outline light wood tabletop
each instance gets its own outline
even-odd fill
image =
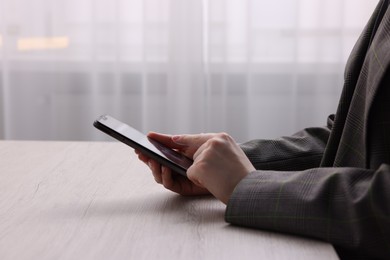
[[[237,227],[224,222],[225,205],[211,197],[181,197],[170,192],[155,183],[149,169],[137,159],[132,149],[118,142],[47,142],[25,141],[0,141],[0,259],[156,259],[338,259],[333,247],[329,244],[299,237]]]

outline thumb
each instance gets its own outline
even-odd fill
[[[189,135],[176,135],[172,136],[172,141],[176,143],[177,144],[184,145],[190,147],[199,147],[214,136],[214,134],[199,134],[191,135],[187,134]]]

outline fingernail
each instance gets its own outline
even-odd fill
[[[153,167],[151,162],[149,160],[148,165],[151,170],[152,168]]]
[[[172,138],[173,141],[176,142],[180,140],[181,136],[177,135],[174,135]]]

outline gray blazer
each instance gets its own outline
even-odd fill
[[[381,0],[378,5],[353,50],[346,66],[344,87],[336,114],[329,117],[326,127],[308,128],[292,136],[273,140],[255,140],[242,144],[242,148],[257,170],[251,173],[238,184],[228,203],[225,217],[227,222],[239,225],[311,237],[330,242],[334,245],[341,258],[383,258],[390,259],[390,68],[390,10],[388,0]]]

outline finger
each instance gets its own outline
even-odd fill
[[[153,160],[149,160],[148,163],[149,166],[152,172],[154,178],[157,183],[162,184],[162,180],[161,165]]]
[[[218,133],[220,134],[215,134],[210,138],[201,146],[198,149],[194,154],[193,158],[194,160],[202,154],[204,154],[206,150],[208,150],[212,152],[218,152],[218,151],[223,153],[227,146],[229,146],[229,142],[231,142],[235,145],[237,145],[232,138],[228,135],[224,133]]]
[[[207,141],[206,143],[202,144],[196,151],[193,156],[193,160],[196,161],[198,161],[200,157],[208,147],[209,145]]]
[[[140,160],[146,164],[148,164],[148,163],[150,159],[150,158],[146,156],[143,154],[139,154],[138,156],[139,160]]]
[[[174,181],[172,177],[172,173],[170,169],[166,167],[162,166],[162,183],[165,188],[170,190],[172,189],[174,185]]]
[[[161,143],[171,148],[176,149],[181,149],[185,147],[187,146],[183,145],[177,143],[172,140],[172,135],[163,134],[154,132],[149,132],[147,135],[148,137]]]
[[[203,144],[208,140],[214,136],[216,134],[212,134],[210,133],[209,134],[205,134],[185,135],[178,135],[172,136],[172,140],[177,144],[178,144],[195,147],[199,147]]]
[[[204,188],[204,185],[203,187],[202,183],[199,179],[196,173],[196,170],[193,170],[197,167],[194,167],[194,165],[190,167],[187,171],[187,175],[188,179],[196,185],[196,186]]]

